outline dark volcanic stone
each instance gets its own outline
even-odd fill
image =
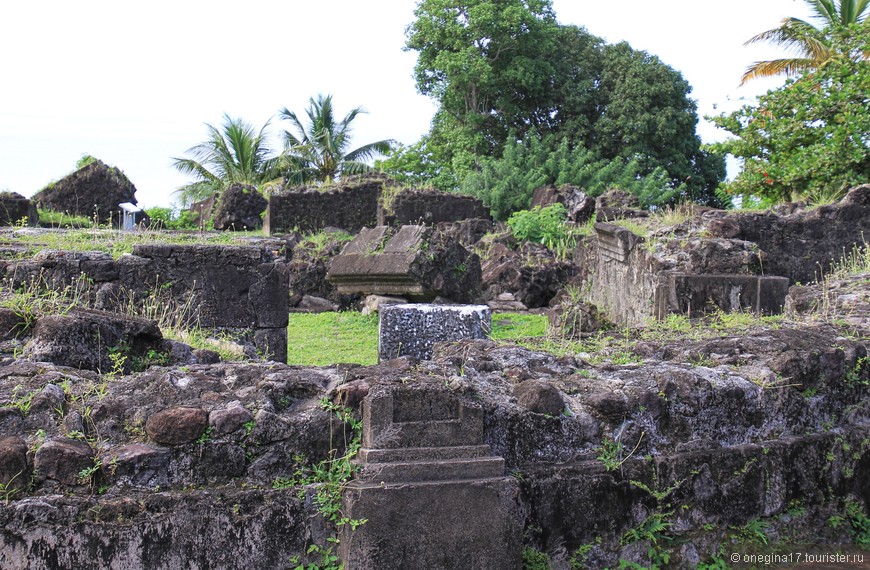
[[[0,438],[0,485],[7,491],[26,489],[30,481],[29,468],[27,462],[27,445],[24,439],[20,437],[8,436]]]
[[[19,194],[12,192],[0,192],[0,225],[10,225],[17,224],[26,218],[28,226],[35,226],[38,222],[38,213],[35,205],[27,198]]]
[[[538,380],[527,380],[514,387],[514,395],[520,405],[532,412],[557,416],[564,410],[565,404],[559,391],[549,383]]]
[[[111,220],[118,226],[120,208],[117,206],[124,202],[136,204],[136,188],[120,169],[113,167],[109,167],[98,159],[36,193],[31,200],[48,210],[92,218],[96,215],[102,223],[107,223]]]
[[[241,184],[233,184],[224,191],[218,201],[214,214],[214,228],[218,230],[233,230],[240,231],[261,228],[263,223],[261,215],[266,209],[268,202],[254,187]]]
[[[171,445],[179,445],[193,442],[202,435],[206,428],[208,421],[208,413],[200,408],[178,407],[159,412],[149,417],[146,423],[146,431],[149,437],[156,442]]]
[[[241,428],[244,424],[253,420],[253,414],[236,401],[235,405],[231,405],[226,409],[212,411],[209,415],[209,425],[214,428],[216,433],[222,435],[234,432]]]
[[[168,481],[169,462],[172,456],[169,451],[155,448],[146,444],[135,443],[114,448],[108,452],[103,463],[103,470],[111,482],[136,486],[151,487],[158,485],[166,485]]]
[[[45,442],[37,451],[34,458],[34,468],[39,480],[51,479],[66,485],[76,485],[80,483],[79,474],[82,470],[93,467],[94,452],[86,442],[65,438],[54,438]]]

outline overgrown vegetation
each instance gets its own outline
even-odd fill
[[[304,457],[296,456],[294,460],[298,466],[291,478],[278,478],[273,483],[273,488],[279,489],[290,488],[298,489],[299,498],[304,500],[310,488],[313,492],[313,500],[321,516],[338,533],[343,527],[350,527],[351,531],[366,523],[366,519],[353,519],[343,514],[341,494],[345,485],[352,477],[357,467],[352,461],[360,448],[362,421],[355,418],[351,409],[334,403],[325,398],[320,401],[321,408],[330,413],[330,450],[326,458],[312,464],[306,464]],[[335,534],[327,539],[327,545],[313,543],[308,546],[306,553],[307,560],[303,561],[297,556],[290,560],[295,570],[340,570],[343,566],[336,551],[341,539]]]
[[[867,144],[870,122],[866,96],[870,89],[870,63],[864,54],[870,53],[870,28],[866,24],[830,30],[832,46],[843,55],[829,60],[817,70],[805,74],[762,96],[756,106],[747,105],[733,113],[711,118],[715,124],[736,137],[712,146],[719,152],[729,154],[742,161],[743,168],[736,178],[723,187],[728,196],[741,196],[744,202],[765,205],[785,200],[803,198],[815,203],[835,200],[851,186],[866,183],[870,177],[870,149]]]

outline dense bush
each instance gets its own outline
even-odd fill
[[[144,210],[151,220],[151,227],[155,229],[184,230],[195,230],[200,229],[198,215],[188,210],[178,210],[173,208],[161,207],[154,207]]]
[[[518,211],[511,215],[507,222],[515,237],[521,240],[539,243],[551,248],[567,235],[565,221],[567,217],[566,207],[559,202],[542,208],[538,206],[530,210]]]
[[[641,176],[641,164],[637,159],[627,160],[619,158],[611,160],[602,159],[594,152],[581,147],[570,148],[566,138],[556,145],[533,134],[529,134],[521,141],[508,142],[501,158],[482,158],[479,171],[467,176],[462,187],[463,192],[478,197],[490,208],[494,217],[503,220],[514,212],[528,208],[534,190],[542,186],[570,184],[579,187],[592,196],[596,196],[611,188],[619,188],[636,195],[643,206],[668,204],[685,197],[685,185],[674,187],[669,175],[661,168],[656,168],[649,175]]]

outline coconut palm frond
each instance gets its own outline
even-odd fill
[[[301,120],[297,114],[284,107],[279,113],[280,118],[290,122],[291,130],[284,131],[285,154],[292,159],[291,166],[287,171],[288,182],[303,183],[314,180],[321,181],[333,180],[350,173],[346,168],[356,171],[360,169],[357,164],[390,150],[390,141],[379,141],[348,152],[351,139],[351,123],[360,115],[366,112],[362,107],[354,108],[339,121],[336,120],[332,96],[322,94],[309,99],[309,105],[305,112],[306,121]]]

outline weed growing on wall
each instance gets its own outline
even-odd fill
[[[304,497],[306,493],[305,487],[314,487],[314,502],[321,516],[338,531],[343,527],[348,526],[353,530],[366,523],[366,519],[353,519],[344,515],[342,511],[342,492],[345,485],[353,476],[358,467],[351,460],[355,457],[361,446],[361,436],[362,422],[354,417],[351,409],[324,398],[320,402],[321,407],[331,414],[331,420],[336,420],[340,429],[336,431],[334,421],[330,421],[330,450],[327,458],[311,466],[297,469],[292,479],[277,479],[273,483],[273,488],[279,489],[293,487],[301,487],[300,496]],[[339,570],[343,567],[335,551],[341,541],[336,535],[327,539],[327,545],[311,544],[306,552],[310,560],[301,563],[299,557],[294,557],[290,560],[296,570]]]

